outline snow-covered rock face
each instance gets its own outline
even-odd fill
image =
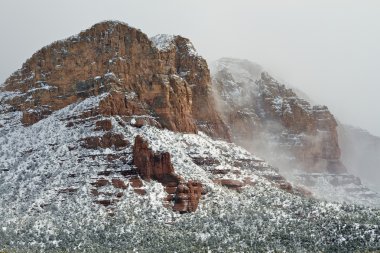
[[[187,39],[180,36],[170,36],[160,35],[150,39],[141,31],[120,22],[108,21],[99,23],[75,36],[54,43],[41,49],[23,64],[23,67],[8,78],[0,90],[4,92],[0,99],[2,105],[0,110],[4,112],[21,111],[23,115],[22,120],[23,125],[31,125],[46,117],[55,111],[85,98],[111,92],[111,97],[99,114],[132,116],[132,114],[157,118],[157,123],[163,127],[174,131],[189,132],[193,133],[200,130],[216,137],[228,139],[227,129],[215,110],[214,101],[209,91],[211,83],[210,76],[206,61],[202,57],[198,56],[191,42]],[[134,100],[126,97],[133,93],[138,98]]]
[[[178,46],[177,40],[179,39],[183,39],[185,38],[183,38],[179,36],[163,34],[159,34],[150,38],[154,47],[163,52],[167,52],[174,49]],[[186,43],[183,44],[184,47],[189,55],[197,57],[199,56],[194,46],[189,40],[185,39]]]
[[[222,58],[217,61],[212,63],[210,66],[210,71],[214,74],[224,70],[227,70],[232,77],[235,81],[242,84],[251,82],[252,83],[261,78],[261,74],[263,70],[262,66],[251,62],[247,60],[243,60],[230,58]]]
[[[328,188],[325,183],[333,182],[331,174],[345,173],[346,169],[340,159],[340,149],[338,141],[337,124],[333,116],[325,106],[313,106],[307,101],[297,96],[295,92],[281,84],[256,64],[243,60],[224,58],[213,64],[212,71],[214,92],[219,102],[219,111],[230,128],[233,140],[237,143],[258,154],[279,168],[284,173],[290,173],[289,177],[300,183],[308,186],[319,197],[331,200],[352,201],[370,205],[380,203],[379,197],[376,193],[367,194],[368,189],[361,185],[353,187],[361,189],[352,190],[347,184],[331,184]],[[291,175],[306,173],[321,173],[313,179],[316,183],[311,185],[306,184],[311,180],[305,180],[306,176],[295,176]],[[341,176],[337,176],[335,181],[339,181]],[[325,178],[322,173],[328,173]]]
[[[28,127],[17,125],[0,128],[0,208],[2,228],[0,232],[0,249],[24,252],[37,250],[54,251],[157,251],[198,251],[205,248],[214,251],[278,250],[295,251],[332,250],[338,247],[357,249],[374,248],[380,246],[379,211],[349,205],[331,204],[300,196],[302,189],[292,187],[268,164],[236,145],[222,141],[214,140],[202,133],[196,134],[177,133],[147,125],[140,127],[133,126],[138,118],[92,116],[87,113],[108,97],[104,95],[91,97],[57,111],[33,125]],[[186,180],[201,181],[207,192],[200,200],[198,209],[194,213],[181,215],[166,207],[165,201],[167,194],[162,184],[156,181],[145,181],[133,174],[132,143],[137,135],[142,135],[154,152],[170,152],[174,170]],[[108,133],[122,135],[123,145],[115,143],[106,147],[88,147],[84,143],[87,138],[102,137]],[[104,130],[98,129],[107,121],[111,122],[111,129]],[[318,242],[307,243],[315,237],[321,238]],[[301,243],[289,243],[289,237]],[[371,235],[359,241],[366,234]]]
[[[206,62],[194,53],[192,43],[178,35],[173,38],[163,36],[150,40],[143,33],[120,22],[107,21],[96,25],[78,35],[56,43],[40,50],[0,87],[0,251],[23,252],[196,252],[208,250],[213,252],[274,251],[335,251],[341,248],[358,251],[380,248],[380,211],[352,205],[316,201],[306,189],[289,183],[274,167],[237,145],[213,138],[198,129],[219,137],[228,138],[227,130],[215,109],[213,99],[209,91],[210,77]],[[161,164],[150,179],[142,174],[147,156]],[[182,182],[174,187],[165,183],[162,176],[175,174]],[[134,144],[137,136],[141,136],[140,141],[150,148],[144,156]],[[274,103],[279,109],[286,101],[279,98]],[[174,206],[179,203],[191,203],[190,208],[183,205]]]
[[[338,166],[340,154],[337,138],[336,121],[326,107],[320,106],[312,106],[306,101],[298,97],[292,90],[288,89],[277,81],[256,64],[243,60],[223,58],[215,63],[213,69],[213,85],[216,96],[219,97],[220,105],[219,111],[223,116],[226,122],[230,126],[233,137],[236,142],[258,152],[263,151],[262,142],[268,142],[267,149],[274,153],[280,152],[293,157],[295,161],[304,166],[304,170],[321,172],[328,171],[337,173],[345,171],[344,166]],[[261,154],[270,158],[266,151]],[[295,167],[294,163],[288,167]],[[280,161],[278,165],[283,167]]]
[[[380,207],[380,197],[378,193],[363,185],[360,178],[347,173],[343,174],[312,173],[304,173],[300,172],[291,176],[292,181],[297,183],[303,185],[313,192],[315,197],[329,201],[339,201],[349,203],[354,203],[365,206]]]
[[[175,37],[174,35],[160,34],[150,38],[154,47],[161,51],[168,51],[174,48],[175,47],[175,43],[174,41]]]

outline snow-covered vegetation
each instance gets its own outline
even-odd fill
[[[111,117],[113,132],[122,134],[132,145],[120,151],[112,148],[85,149],[81,144],[83,139],[90,136],[101,136],[103,131],[94,131],[96,118],[77,119],[81,113],[97,105],[107,94],[97,97],[92,97],[55,112],[48,117],[29,127],[24,127],[19,123],[20,115],[11,117],[2,114],[0,134],[0,250],[12,252],[200,252],[207,250],[214,252],[259,252],[274,251],[297,252],[323,252],[380,250],[380,210],[354,205],[325,202],[299,196],[281,190],[263,176],[266,172],[276,174],[276,170],[258,158],[234,144],[212,139],[202,133],[196,134],[175,133],[150,126],[139,128],[128,125],[120,125],[121,117]],[[110,197],[106,194],[94,197],[91,193],[91,184],[100,172],[131,168],[131,151],[135,135],[142,135],[154,151],[170,151],[175,171],[186,179],[200,180],[209,192],[200,200],[200,205],[195,213],[179,214],[164,206],[164,190],[162,185],[155,181],[143,182],[147,195],[137,195],[130,186],[123,191],[124,195],[110,207],[97,204],[97,199]],[[215,183],[209,166],[199,166],[193,162],[192,157],[214,158],[220,161],[216,168],[228,168],[239,172],[229,176],[237,179],[250,176],[256,185],[243,187],[241,192],[228,189]],[[111,166],[105,162],[104,155],[121,154],[127,156],[127,163],[115,162]],[[255,166],[237,166],[233,163],[238,160],[251,160]],[[101,190],[112,195],[117,189],[105,185]],[[69,121],[74,122],[73,127],[66,126]]]

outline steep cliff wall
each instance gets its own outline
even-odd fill
[[[219,100],[219,110],[231,130],[233,140],[255,152],[262,152],[263,156],[275,161],[280,168],[289,167],[293,168],[300,167],[304,170],[311,172],[327,172],[338,173],[345,172],[345,168],[340,161],[340,151],[337,132],[337,122],[326,106],[311,106],[309,102],[298,97],[291,89],[287,88],[272,77],[259,66],[248,61],[224,58],[215,63],[213,70],[213,82],[215,93]]]
[[[0,98],[2,103],[10,105],[0,108],[4,111],[23,111],[22,122],[26,125],[33,124],[57,110],[88,97],[97,95],[107,92],[111,94],[103,101],[98,109],[94,114],[111,115],[142,115],[156,118],[160,126],[174,131],[189,132],[195,132],[199,129],[213,136],[228,139],[228,132],[215,109],[213,98],[210,91],[210,75],[206,61],[197,54],[189,40],[179,36],[160,35],[150,39],[142,32],[123,23],[109,21],[96,24],[91,28],[65,40],[58,41],[40,50],[24,63],[22,68],[11,76],[0,89],[8,95]]]

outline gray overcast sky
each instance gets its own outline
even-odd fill
[[[236,0],[232,1],[216,0],[194,0],[190,1],[172,0],[138,0],[134,1],[124,0],[59,0],[0,0],[0,26],[1,30],[0,51],[0,83],[4,80],[38,49],[56,40],[65,38],[89,27],[99,21],[111,19],[124,21],[152,36],[159,33],[179,34],[191,39],[200,54],[210,61],[224,56],[249,59],[262,65],[284,81],[303,90],[317,103],[328,105],[331,111],[343,122],[364,128],[380,137],[380,84],[379,80],[380,38],[380,1],[363,0],[359,1],[343,0]]]

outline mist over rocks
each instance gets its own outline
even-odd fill
[[[370,152],[377,151],[374,139],[370,142],[361,141],[350,131],[338,126],[337,122],[326,106],[312,105],[302,92],[294,91],[275,79],[259,65],[246,60],[223,58],[211,64],[211,68],[215,98],[217,102],[217,108],[223,119],[229,127],[233,141],[264,158],[272,164],[278,167],[282,173],[286,174],[288,179],[304,186],[313,192],[317,197],[333,201],[344,201],[379,207],[380,201],[380,195],[362,184],[360,178],[360,171],[368,175],[371,167],[375,174],[374,166],[378,166],[373,155],[364,156],[365,145],[371,145],[374,149]],[[342,161],[341,145],[343,146],[344,160],[351,166],[349,171]],[[371,164],[366,168],[362,168],[366,162]],[[356,176],[349,174],[355,172]],[[360,159],[358,154],[362,154]]]
[[[312,192],[280,175],[279,170],[254,154],[228,140],[235,134],[218,112],[206,61],[197,54],[191,42],[181,36],[159,35],[149,39],[144,33],[121,22],[106,20],[75,36],[54,43],[38,51],[0,87],[0,224],[0,251],[19,252],[199,252],[207,250],[215,252],[250,252],[285,251],[292,252],[337,251],[343,249],[349,251],[376,250],[380,248],[380,210],[352,204],[319,201]],[[280,129],[282,123],[294,125],[291,131],[303,131],[307,121],[297,124],[282,112],[288,105],[278,96],[292,92],[280,86],[255,66],[249,68],[250,75],[259,75],[276,97],[268,95],[268,103],[262,112],[272,115],[271,132]],[[317,114],[322,126],[310,124],[310,129],[328,130],[336,125],[325,107],[320,107]],[[326,161],[320,168],[328,169],[340,152],[333,146],[330,158],[328,148],[316,149]],[[341,182],[358,184],[357,179],[340,174]],[[333,167],[335,173],[345,168]],[[235,120],[243,127],[244,121]]]
[[[283,153],[292,156],[284,165],[282,160],[277,166],[281,167],[285,166],[292,167],[301,166],[304,171],[312,172],[345,173],[346,169],[340,160],[340,151],[337,133],[337,122],[326,106],[313,106],[307,101],[297,96],[293,91],[277,81],[258,65],[245,60],[222,58],[214,63],[212,68],[213,74],[213,86],[219,105],[219,111],[230,128],[233,140],[254,152],[261,153],[263,157],[274,157],[278,153]],[[295,163],[291,164],[292,157]],[[265,153],[270,151],[272,154]]]
[[[372,135],[368,131],[345,124],[339,123],[338,131],[339,135],[339,142],[342,152],[342,160],[347,166],[350,172],[359,177],[372,188],[380,193],[380,186],[378,180],[380,177],[380,137]]]

